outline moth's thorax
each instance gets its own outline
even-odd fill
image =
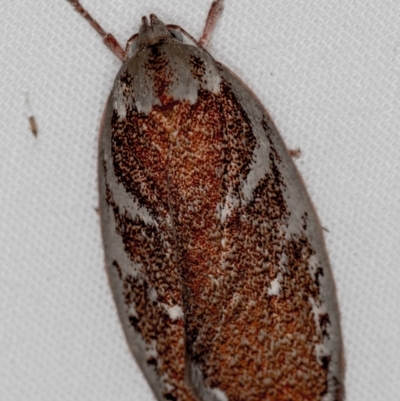
[[[136,107],[137,111],[146,114],[150,113],[154,106],[169,107],[173,101],[188,102],[192,105],[198,100],[198,95],[201,90],[205,90],[215,94],[220,92],[220,76],[217,64],[209,54],[201,48],[175,40],[171,37],[167,40],[162,40],[153,45],[149,45],[138,49],[132,57],[125,61],[116,79],[113,94],[116,109],[120,110],[120,116],[125,117],[124,106]]]

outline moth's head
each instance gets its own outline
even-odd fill
[[[142,17],[142,24],[139,31],[138,38],[138,44],[139,48],[146,46],[151,46],[157,44],[157,43],[166,41],[170,39],[171,35],[168,31],[164,23],[155,16],[157,15],[151,14],[150,17],[150,25],[146,16]]]
[[[142,17],[142,24],[139,30],[139,33],[131,37],[128,42],[126,49],[129,56],[136,52],[136,50],[141,49],[158,44],[175,40],[183,43],[183,38],[181,33],[177,30],[171,29],[165,25],[162,21],[158,19],[156,15],[152,14],[150,16],[150,24],[146,16]]]

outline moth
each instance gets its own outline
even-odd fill
[[[165,24],[154,15],[143,17],[139,33],[130,38],[125,50],[93,20],[76,0],[69,0],[100,34],[106,43],[123,62],[108,99],[101,126],[99,153],[99,191],[101,223],[107,269],[118,312],[131,350],[159,401],[338,401],[343,399],[343,371],[341,334],[335,288],[319,222],[301,178],[284,143],[268,113],[249,88],[230,70],[213,59],[204,47],[222,9],[222,1],[215,1],[211,7],[202,39],[198,42],[179,26]]]

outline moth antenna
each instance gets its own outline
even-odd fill
[[[210,38],[221,15],[223,10],[223,0],[217,0],[212,3],[210,8],[201,38],[199,40],[200,45],[204,47],[208,46]]]
[[[125,51],[112,34],[106,32],[100,25],[89,13],[80,3],[79,0],[67,0],[83,18],[89,22],[89,23],[102,38],[106,46],[122,61],[124,61],[126,57],[126,53]]]

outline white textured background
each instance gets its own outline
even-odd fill
[[[151,394],[127,349],[109,290],[103,263],[97,204],[96,154],[98,129],[106,98],[120,64],[85,21],[63,0],[3,0],[0,18],[0,302],[0,401],[36,400],[45,401],[152,401]],[[341,312],[347,365],[346,386],[348,401],[398,401],[400,396],[400,29],[400,2],[396,0],[350,0],[346,1],[294,0],[226,0],[224,13],[214,34],[210,50],[214,57],[234,70],[256,93],[269,110],[289,147],[301,147],[302,157],[297,162],[326,231],[325,236],[336,281]],[[122,44],[137,30],[142,15],[154,12],[165,22],[180,25],[198,39],[211,0],[85,0],[84,5]],[[27,92],[39,127],[38,139],[30,133],[24,103]]]

